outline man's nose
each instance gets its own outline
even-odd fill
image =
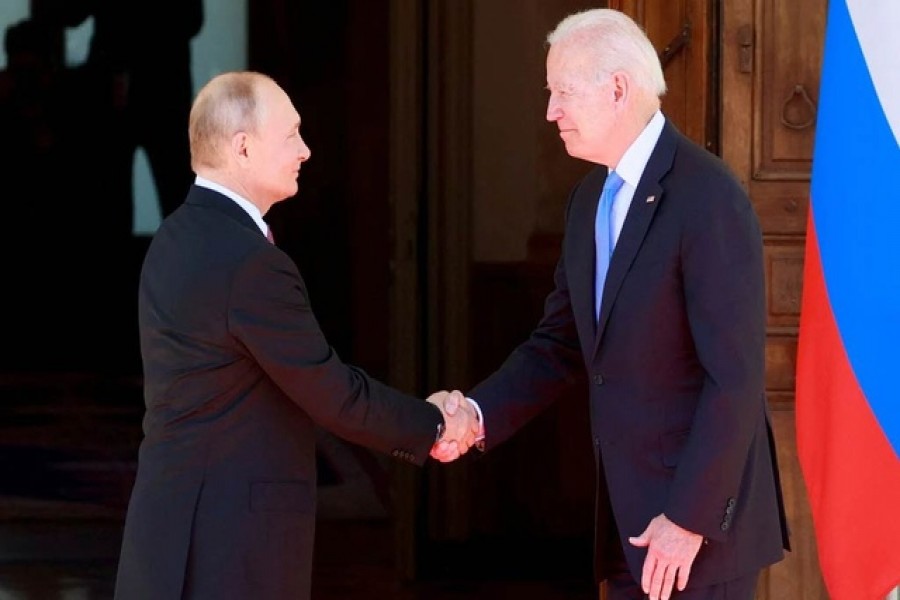
[[[559,120],[562,116],[562,112],[557,102],[551,97],[548,103],[546,113],[546,119],[551,122]]]
[[[299,154],[301,162],[306,162],[311,156],[311,150],[303,140],[301,137],[300,141],[300,145],[301,145]]]

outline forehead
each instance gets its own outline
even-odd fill
[[[277,125],[299,123],[300,117],[289,96],[278,86],[267,81],[260,91],[263,108],[264,121],[273,122]]]
[[[584,46],[567,39],[556,43],[549,49],[546,63],[548,84],[561,84],[572,85],[579,82],[587,82],[591,79],[591,75],[595,70],[590,52]]]

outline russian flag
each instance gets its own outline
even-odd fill
[[[881,600],[900,583],[900,191],[900,0],[829,0],[813,166],[797,365],[796,425],[799,460],[809,496],[822,573],[832,600]]]

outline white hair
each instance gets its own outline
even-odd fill
[[[546,41],[550,46],[573,37],[579,37],[579,42],[583,41],[585,49],[593,54],[597,78],[601,81],[616,71],[623,71],[629,74],[639,88],[658,97],[663,97],[667,88],[659,58],[652,44],[641,27],[628,16],[616,9],[587,9],[564,18],[548,35]]]

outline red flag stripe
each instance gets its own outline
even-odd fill
[[[817,535],[819,558],[826,585],[833,600],[882,600],[900,581],[900,520],[896,515],[898,508],[895,490],[900,489],[900,462],[869,406],[850,365],[829,303],[814,225],[811,217],[808,230],[798,353],[796,418],[798,453],[802,465]]]

